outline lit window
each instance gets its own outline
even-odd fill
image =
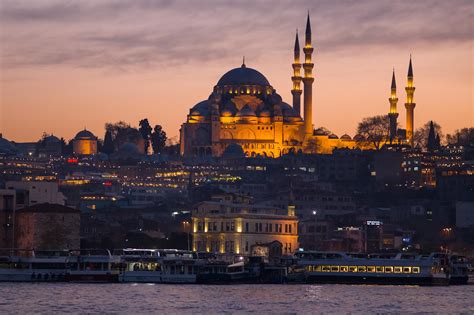
[[[358,266],[358,272],[366,272],[366,266]]]
[[[349,271],[352,272],[357,272],[357,266],[349,266]]]
[[[412,267],[412,272],[415,273],[420,273],[420,267]]]
[[[384,271],[384,270],[383,266],[376,266],[376,272],[379,273],[383,273]]]
[[[340,272],[348,272],[348,266],[340,266]]]
[[[322,266],[322,269],[321,267],[322,272],[329,272],[330,271],[330,267],[328,266]]]
[[[374,266],[367,266],[367,272],[372,272],[370,273],[376,272],[376,267]]]
[[[398,266],[394,267],[394,273],[402,273],[402,267]]]
[[[385,273],[393,273],[393,267],[391,266],[387,267],[385,267]]]
[[[403,273],[411,273],[411,267],[403,267]]]
[[[339,266],[331,266],[331,272],[339,272]]]

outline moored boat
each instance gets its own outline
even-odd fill
[[[359,254],[355,255],[339,252],[327,252],[307,251],[295,253],[298,258],[298,266],[303,267],[305,271],[305,281],[309,283],[335,283],[358,284],[386,284],[409,285],[448,285],[450,280],[449,266],[433,254],[428,256],[404,254],[386,255],[371,255]]]

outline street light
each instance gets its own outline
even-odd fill
[[[190,222],[186,221],[184,221],[182,222],[183,226],[183,230],[186,232],[187,236],[187,249],[189,252],[190,248],[190,237],[189,228],[186,227],[189,226],[190,226]]]

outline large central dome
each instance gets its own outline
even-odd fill
[[[270,86],[270,84],[263,74],[256,70],[251,68],[247,68],[244,63],[241,67],[233,69],[224,74],[220,79],[216,85],[221,87],[225,86],[249,85]]]

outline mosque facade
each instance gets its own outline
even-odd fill
[[[312,118],[313,109],[312,94],[314,80],[312,59],[313,49],[311,39],[311,22],[308,14],[306,25],[303,53],[303,60],[299,60],[301,54],[298,33],[295,38],[292,84],[292,105],[286,103],[262,73],[246,66],[245,59],[240,68],[232,69],[223,75],[214,87],[209,98],[198,103],[190,109],[186,122],[182,124],[180,131],[180,154],[185,157],[209,156],[218,157],[222,155],[241,152],[248,157],[277,157],[291,152],[318,153],[332,153],[334,148],[355,148],[357,141],[346,134],[341,137],[331,134],[318,134],[313,125]],[[395,121],[396,101],[392,100],[391,120]],[[409,99],[407,109],[413,107]]]

